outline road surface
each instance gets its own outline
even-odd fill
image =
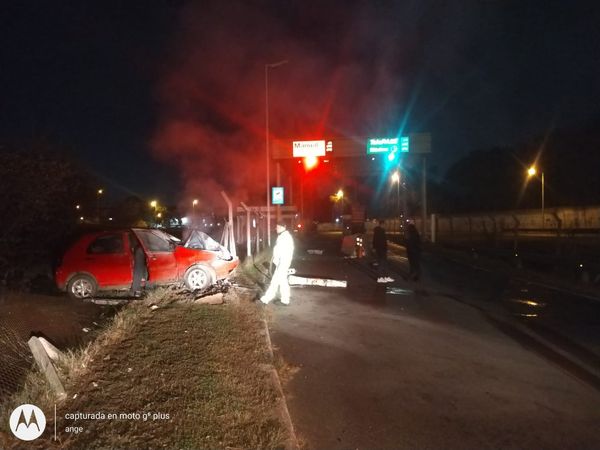
[[[292,289],[292,306],[269,305],[272,315],[270,327],[277,354],[294,370],[284,388],[292,419],[300,440],[306,448],[474,448],[600,448],[600,393],[597,388],[522,339],[515,339],[514,330],[494,320],[480,308],[470,306],[472,292],[481,283],[493,292],[494,287],[472,277],[473,286],[460,292],[451,276],[445,283],[426,279],[420,284],[405,282],[399,275],[391,286],[375,283],[376,276],[365,265],[342,259],[337,253],[338,243],[333,239],[299,242],[294,265],[301,274],[347,279],[347,289],[305,287]],[[324,248],[323,256],[306,254],[308,248]],[[403,263],[400,254],[396,262]]]

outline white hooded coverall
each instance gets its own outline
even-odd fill
[[[290,300],[290,287],[288,281],[288,273],[292,260],[294,249],[294,243],[293,238],[289,231],[285,230],[278,235],[273,251],[273,256],[272,261],[276,268],[274,272],[269,286],[263,298],[267,303],[274,299],[278,289],[280,290],[281,298],[281,303],[289,304]]]

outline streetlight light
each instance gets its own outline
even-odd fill
[[[542,170],[541,175],[541,197],[542,219],[542,229],[545,228],[545,184],[544,173]],[[529,178],[530,178],[536,175],[537,171],[536,167],[532,165],[527,171],[528,177]]]
[[[289,60],[283,60],[278,62],[265,64],[265,121],[266,129],[265,127],[266,150],[266,190],[267,198],[266,202],[267,212],[267,242],[269,247],[271,244],[271,228],[270,223],[271,219],[270,210],[270,160],[269,137],[269,106],[268,83],[268,69],[277,67],[286,64]]]

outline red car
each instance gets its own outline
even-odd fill
[[[217,281],[225,278],[239,265],[239,259],[231,255],[226,249],[204,233],[194,229],[183,245],[180,240],[160,230],[134,228],[122,230],[98,232],[85,234],[68,249],[55,273],[55,280],[59,289],[67,292],[72,298],[81,299],[95,296],[98,291],[130,289],[133,281],[134,249],[140,245],[145,254],[148,276],[146,286],[165,285],[182,282],[191,290],[203,290]]]

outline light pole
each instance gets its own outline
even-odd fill
[[[269,106],[268,83],[268,72],[269,68],[274,68],[286,64],[288,60],[283,60],[278,62],[265,64],[265,121],[266,159],[266,190],[267,198],[266,196],[267,218],[267,243],[269,247],[271,244],[271,236],[270,193],[270,159],[269,136]]]
[[[198,203],[198,201],[197,199],[193,199],[192,204],[193,211],[192,214],[192,226],[194,226],[196,220],[195,219],[195,208]]]
[[[544,172],[542,172],[541,175],[541,195],[542,225],[542,229],[546,228],[545,227],[545,183]],[[536,175],[537,171],[536,166],[532,166],[528,169],[527,173],[529,178],[530,178]]]
[[[400,232],[400,224],[401,226],[400,219],[400,174],[398,170],[397,170],[392,174],[391,178],[391,182],[396,184],[397,186],[397,210],[399,221],[399,234]]]
[[[102,222],[101,221],[101,199],[103,192],[104,192],[102,188],[101,188],[97,190],[97,211],[98,223]]]
[[[158,203],[156,200],[151,200],[149,204],[150,206],[153,210],[153,220],[156,220],[155,216],[156,216],[157,209]]]

